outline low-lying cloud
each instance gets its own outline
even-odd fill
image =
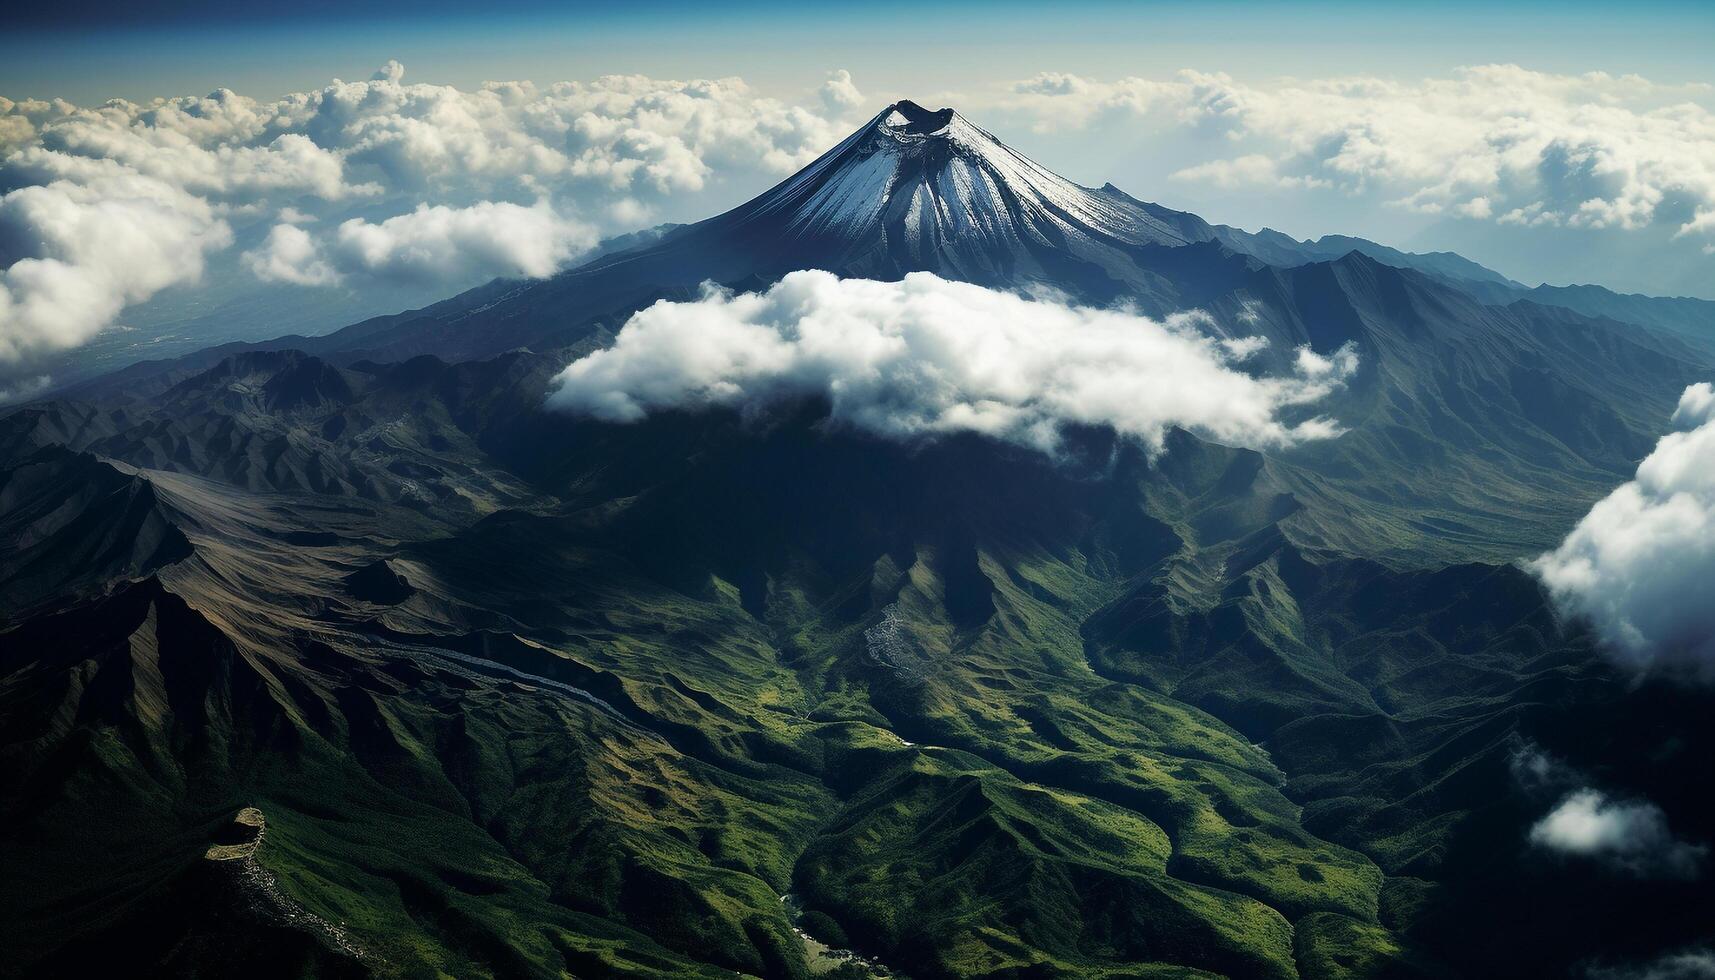
[[[1340,386],[1357,368],[1357,354],[1348,347],[1325,355],[1303,348],[1280,376],[1256,376],[1240,367],[1261,345],[1219,338],[1205,314],[1189,313],[1158,321],[1128,311],[1095,309],[1021,296],[915,272],[899,282],[842,279],[823,271],[792,272],[765,293],[735,294],[710,287],[698,301],[659,303],[632,316],[611,347],[574,361],[557,378],[550,406],[612,422],[632,422],[662,410],[731,407],[750,409],[808,396],[826,398],[834,423],[886,438],[908,439],[968,431],[1053,453],[1067,424],[1109,426],[1159,453],[1170,428],[1183,427],[1231,445],[1275,447],[1339,435],[1339,425],[1324,416],[1287,420]]]
[[[0,196],[0,323],[0,366],[83,343],[107,326],[127,304],[143,301],[168,286],[196,281],[202,274],[207,253],[230,244],[232,231],[207,202],[172,185],[105,162],[92,162],[47,182],[19,187]]]
[[[1675,837],[1664,810],[1646,798],[1620,797],[1592,785],[1592,777],[1529,741],[1519,741],[1509,757],[1509,767],[1517,786],[1535,801],[1557,801],[1527,832],[1531,846],[1566,859],[1592,862],[1621,873],[1648,878],[1689,879],[1699,876],[1709,847]]]
[[[1685,389],[1672,420],[1680,430],[1665,435],[1638,468],[1636,477],[1596,504],[1558,548],[1536,560],[1532,565],[1562,609],[1589,622],[1610,652],[1623,663],[1639,671],[1661,670],[1715,680],[1715,603],[1710,602],[1710,583],[1715,580],[1715,387],[1703,382]]]
[[[1583,782],[1584,778],[1578,771],[1532,742],[1520,743],[1509,756],[1509,767],[1515,781],[1526,791],[1537,794],[1563,789]]]
[[[1594,788],[1575,790],[1530,829],[1529,838],[1533,845],[1562,855],[1592,860],[1617,870],[1644,877],[1693,878],[1697,876],[1709,848],[1675,838],[1660,807],[1645,800],[1614,800]]]

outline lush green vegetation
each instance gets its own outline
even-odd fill
[[[514,353],[475,363],[333,364],[295,353],[254,353],[99,404],[58,403],[5,417],[3,531],[32,548],[1,562],[0,660],[0,945],[24,973],[76,976],[141,962],[164,974],[221,976],[266,960],[281,976],[810,976],[806,935],[861,954],[822,976],[1384,976],[1567,969],[1598,951],[1649,952],[1706,939],[1711,897],[1547,866],[1519,843],[1548,804],[1522,791],[1508,764],[1526,740],[1543,740],[1614,786],[1635,779],[1653,800],[1695,802],[1710,762],[1707,696],[1679,690],[1629,694],[1512,560],[1552,543],[1647,447],[1681,381],[1706,368],[1677,343],[1523,305],[1503,308],[1357,257],[1280,270],[1209,247],[1150,256],[1174,302],[1231,314],[1239,302],[1261,301],[1275,351],[1358,343],[1366,368],[1328,408],[1353,431],[1328,445],[1263,456],[1176,433],[1156,460],[1102,432],[1070,431],[1058,460],[966,437],[904,447],[830,430],[814,403],[759,417],[665,415],[633,427],[578,423],[539,412],[544,382],[567,354]],[[244,805],[267,814],[267,837],[241,875],[212,870],[201,857],[212,836]],[[52,443],[146,468],[126,472]],[[532,312],[544,337],[559,313]]]
[[[1312,561],[1269,529],[1269,516],[1203,490],[1246,465],[1242,454],[1208,455],[1217,465],[1180,473],[1140,465],[1098,482],[972,443],[897,458],[865,477],[856,466],[884,448],[785,431],[760,442],[742,467],[800,474],[777,498],[726,506],[746,490],[720,457],[639,498],[554,512],[501,512],[453,535],[401,548],[292,546],[279,513],[260,518],[248,557],[190,561],[84,609],[24,624],[10,639],[26,650],[75,634],[73,660],[43,659],[11,681],[7,716],[25,727],[33,704],[46,727],[21,771],[6,861],[81,914],[45,916],[38,892],[8,891],[9,911],[42,954],[99,924],[119,934],[197,935],[198,921],[162,928],[155,896],[184,886],[210,830],[240,805],[260,806],[270,821],[260,859],[290,903],[349,937],[363,968],[398,975],[804,975],[808,964],[782,898],[796,892],[823,933],[910,976],[1219,974],[1249,976],[1370,975],[1411,965],[1410,915],[1384,915],[1391,874],[1423,871],[1460,813],[1452,804],[1400,816],[1384,780],[1436,767],[1435,699],[1509,690],[1523,678],[1481,658],[1481,649],[1552,634],[1533,586],[1503,568],[1417,576],[1344,560]],[[292,559],[305,562],[291,590],[324,594],[313,620],[286,621],[223,576]],[[385,554],[405,586],[404,599],[382,606],[351,594],[346,571]],[[1018,485],[945,526],[940,503],[1000,470]],[[83,706],[75,729],[45,722],[68,695]],[[192,499],[186,482],[169,502],[190,519],[218,502]],[[1396,729],[1388,745],[1348,736],[1371,719]],[[71,945],[53,962],[84,966],[105,947]],[[92,853],[85,876],[60,877],[68,849]],[[140,826],[165,850],[148,858],[127,842]],[[1171,499],[1164,522],[1144,517],[1141,501]],[[1185,539],[1220,524],[1227,537],[1199,548]],[[1386,588],[1394,605],[1371,610],[1358,596]],[[1438,678],[1422,674],[1429,655],[1449,664]]]

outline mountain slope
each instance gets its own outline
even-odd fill
[[[120,580],[140,577],[190,554],[190,544],[161,506],[152,483],[138,476],[129,476],[90,456],[50,445],[0,470],[0,623],[45,602],[73,598]]]

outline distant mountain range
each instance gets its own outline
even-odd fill
[[[1715,375],[1715,304],[1521,286],[1453,254],[1411,255],[1358,239],[1251,234],[1050,174],[956,114],[900,101],[784,183],[731,212],[635,241],[546,281],[496,282],[421,310],[365,321],[329,335],[223,347],[126,369],[0,417],[0,946],[19,975],[229,975],[1130,977],[1162,975],[1312,977],[1552,975],[1706,941],[1715,895],[1694,881],[1657,882],[1550,859],[1527,846],[1527,828],[1554,802],[1515,774],[1527,751],[1659,803],[1686,839],[1715,840],[1715,729],[1709,692],[1620,679],[1580,625],[1562,620],[1520,560],[1551,546],[1655,444],[1684,385]],[[1175,430],[1159,459],[1099,427],[1071,432],[1063,460],[971,435],[905,445],[823,426],[828,407],[810,398],[760,421],[732,411],[672,412],[618,426],[545,411],[550,379],[654,301],[696,297],[703,282],[754,291],[807,267],[889,281],[912,272],[1163,315],[1196,307],[1223,333],[1268,338],[1257,370],[1282,369],[1298,347],[1355,349],[1358,371],[1319,407],[1347,429],[1338,439],[1261,453]],[[252,806],[267,827],[232,861],[233,816]]]

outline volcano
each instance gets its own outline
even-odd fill
[[[894,279],[910,271],[931,271],[948,278],[984,283],[1061,279],[1080,266],[1082,276],[1126,282],[1137,275],[1127,250],[1149,245],[1183,245],[1194,239],[1172,219],[1186,217],[1132,200],[1113,190],[1090,190],[1057,176],[1008,147],[949,107],[931,112],[908,100],[888,107],[837,146],[787,180],[746,205],[692,229],[685,237],[754,243],[748,261],[759,271],[778,268],[783,258],[870,278]]]

